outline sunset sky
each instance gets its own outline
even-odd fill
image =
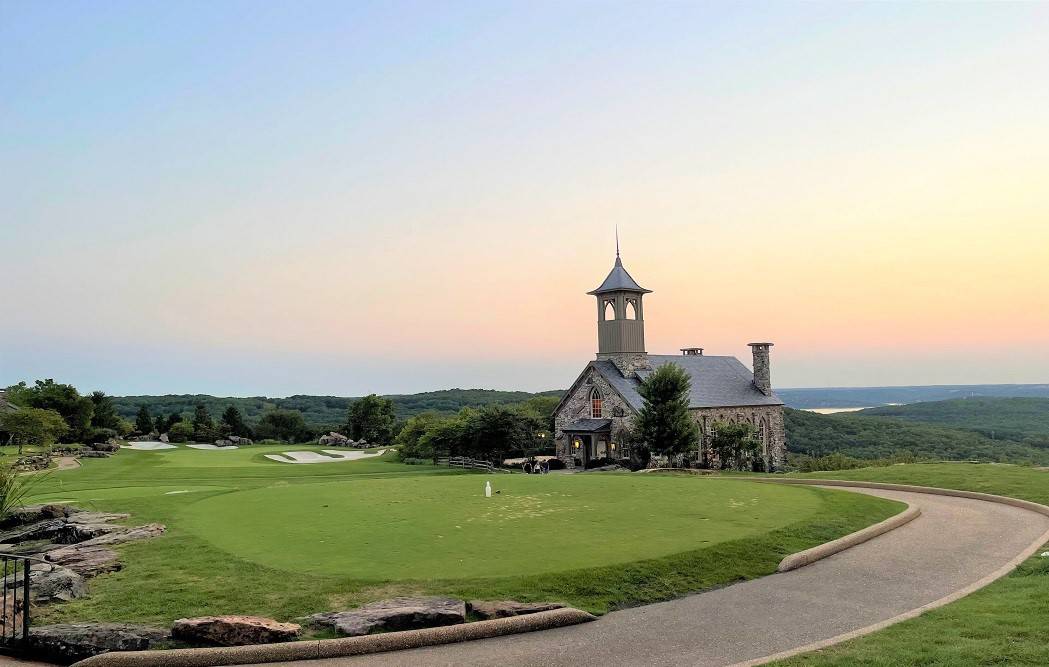
[[[778,387],[1049,382],[1049,3],[1000,3],[238,2],[0,2],[0,307],[0,386],[44,376],[111,393],[198,393],[249,395],[402,393],[453,387],[539,390],[566,387],[596,350],[595,305],[589,295],[611,269],[617,225],[627,268],[644,288],[648,351],[667,354],[689,344],[751,363],[746,342],[772,340],[772,380]]]

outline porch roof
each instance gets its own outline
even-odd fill
[[[562,430],[566,432],[598,432],[610,429],[611,419],[603,419],[583,418],[575,421],[565,426]]]

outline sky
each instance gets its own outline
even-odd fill
[[[612,267],[618,226],[624,264],[644,288],[648,352],[668,354],[690,345],[750,362],[748,341],[772,340],[772,379],[777,387],[1047,382],[1049,371],[1049,3],[292,2],[0,2],[0,386],[45,377],[115,394],[199,393],[245,395],[405,393],[453,387],[541,390],[567,387],[596,350],[594,289]]]

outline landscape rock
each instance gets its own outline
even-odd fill
[[[81,542],[79,546],[90,546],[114,544],[155,537],[164,534],[166,527],[162,524],[155,523],[129,528],[120,527],[122,530],[112,532]]]
[[[466,621],[466,605],[464,601],[445,597],[398,597],[367,604],[352,610],[315,614],[306,618],[306,624],[317,628],[332,629],[345,636],[360,636],[376,631],[394,631],[460,624]]]
[[[66,524],[65,517],[39,520],[0,532],[0,543],[18,543],[38,539],[49,539],[56,536],[62,531]]]
[[[229,615],[179,619],[174,622],[172,629],[172,638],[193,642],[198,642],[229,646],[272,643],[294,640],[300,634],[301,626],[291,623],[281,623],[269,618],[250,616]]]
[[[41,555],[48,561],[69,569],[85,577],[92,577],[102,573],[116,571],[122,568],[117,552],[104,546],[76,544],[55,549]]]
[[[50,464],[50,457],[45,455],[28,455],[16,459],[14,466],[21,470],[42,470],[48,468]]]
[[[486,620],[497,618],[502,618],[535,613],[563,608],[564,604],[547,602],[537,602],[527,603],[505,600],[500,601],[470,601],[467,606],[469,611]]]
[[[1,525],[5,528],[16,525],[22,525],[46,519],[61,518],[66,517],[75,512],[74,508],[68,505],[58,504],[44,504],[42,505],[29,505],[11,510],[8,516]]]
[[[84,577],[70,569],[49,563],[32,562],[30,573],[30,596],[33,601],[41,603],[56,601],[67,601],[81,597],[87,593],[87,587]],[[2,580],[3,589],[9,589],[21,586],[24,578],[23,572],[20,568],[17,572],[10,574]]]
[[[219,439],[214,441],[214,444],[219,447],[223,447],[234,446],[232,440],[226,439]]]
[[[144,626],[110,623],[76,623],[39,626],[33,626],[30,633],[29,650],[35,656],[64,664],[68,664],[85,659],[94,655],[111,651],[139,651],[149,649],[154,643],[166,640],[169,636],[168,632],[162,629]]]
[[[87,445],[91,451],[100,452],[116,452],[120,448],[119,444],[108,442],[98,442]]]
[[[231,435],[228,439],[235,445],[242,446],[253,445],[254,441],[248,438]]]
[[[326,435],[322,436],[318,439],[318,444],[325,446],[335,446],[342,447],[351,445],[353,441],[341,434],[336,432],[330,432]]]
[[[166,433],[159,435],[158,440],[163,443],[169,443],[169,435]]]

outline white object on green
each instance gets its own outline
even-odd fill
[[[486,481],[485,490],[485,496],[489,498],[492,496],[492,488],[490,482],[491,481]]]

